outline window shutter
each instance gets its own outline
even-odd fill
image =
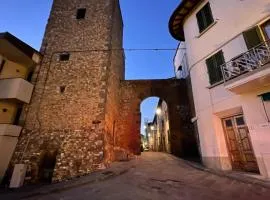
[[[244,38],[248,49],[250,49],[258,45],[263,42],[262,35],[261,37],[260,31],[258,26],[255,27],[244,32],[243,33]]]
[[[206,23],[206,25],[207,27],[212,24],[214,20],[213,17],[210,5],[210,3],[208,2],[205,7],[204,12]]]
[[[224,58],[223,53],[224,52],[220,51],[215,55],[216,63],[216,68],[217,80],[218,78],[217,82],[221,81],[222,79],[223,81],[223,76],[221,68],[221,64],[222,66],[225,62]]]
[[[220,51],[214,55],[206,60],[206,63],[208,71],[209,77],[209,81],[211,85],[215,83],[219,82],[223,80],[222,70],[221,69],[221,65],[225,63],[224,56],[222,51]]]
[[[196,14],[198,26],[199,28],[199,32],[202,32],[204,30],[204,26],[203,15],[202,11],[200,11]]]
[[[215,83],[215,66],[213,57],[211,57],[206,60],[206,61],[209,77],[209,81],[211,85],[214,83]]]

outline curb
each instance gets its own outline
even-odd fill
[[[234,180],[236,180],[243,183],[250,184],[258,185],[265,188],[270,189],[270,181],[266,180],[262,180],[254,177],[248,177],[244,175],[238,174],[232,173],[234,172],[219,171],[207,168],[201,165],[190,161],[184,160],[186,164],[187,164],[192,167],[199,170],[204,171],[208,173],[214,174],[221,177],[225,177]]]

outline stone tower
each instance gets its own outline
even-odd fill
[[[64,179],[81,175],[91,172],[96,169],[101,168],[114,159],[113,150],[115,139],[117,113],[119,109],[119,95],[120,80],[124,80],[124,54],[122,50],[122,32],[123,28],[121,12],[118,0],[54,0],[42,45],[41,52],[44,56],[41,64],[36,70],[32,79],[35,84],[35,88],[31,102],[24,110],[21,122],[25,124],[13,157],[12,164],[25,163],[29,166],[27,176],[33,183],[42,180],[47,180],[59,181]]]

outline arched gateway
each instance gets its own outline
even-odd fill
[[[169,79],[162,80],[127,80],[121,82],[121,93],[120,110],[117,125],[117,131],[115,134],[116,140],[116,146],[122,148],[122,150],[127,150],[131,153],[136,154],[140,154],[140,123],[141,117],[140,108],[140,104],[145,98],[153,96],[159,97],[167,102],[169,112],[170,134],[171,152],[176,155],[181,157],[186,156],[192,151],[192,148],[187,148],[195,145],[195,140],[192,133],[192,128],[190,120],[190,111],[186,82],[185,80]],[[116,149],[116,159],[118,154]]]

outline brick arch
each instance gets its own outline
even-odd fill
[[[140,154],[140,128],[141,120],[140,105],[142,101],[149,97],[157,97],[163,99],[167,103],[170,122],[171,141],[172,153],[178,156],[185,156],[185,142],[187,145],[188,136],[192,134],[189,111],[189,102],[187,92],[186,80],[168,79],[163,80],[130,80],[122,81],[120,89],[121,95],[119,117],[117,123],[117,128],[115,136],[117,151],[126,152],[133,154]]]

